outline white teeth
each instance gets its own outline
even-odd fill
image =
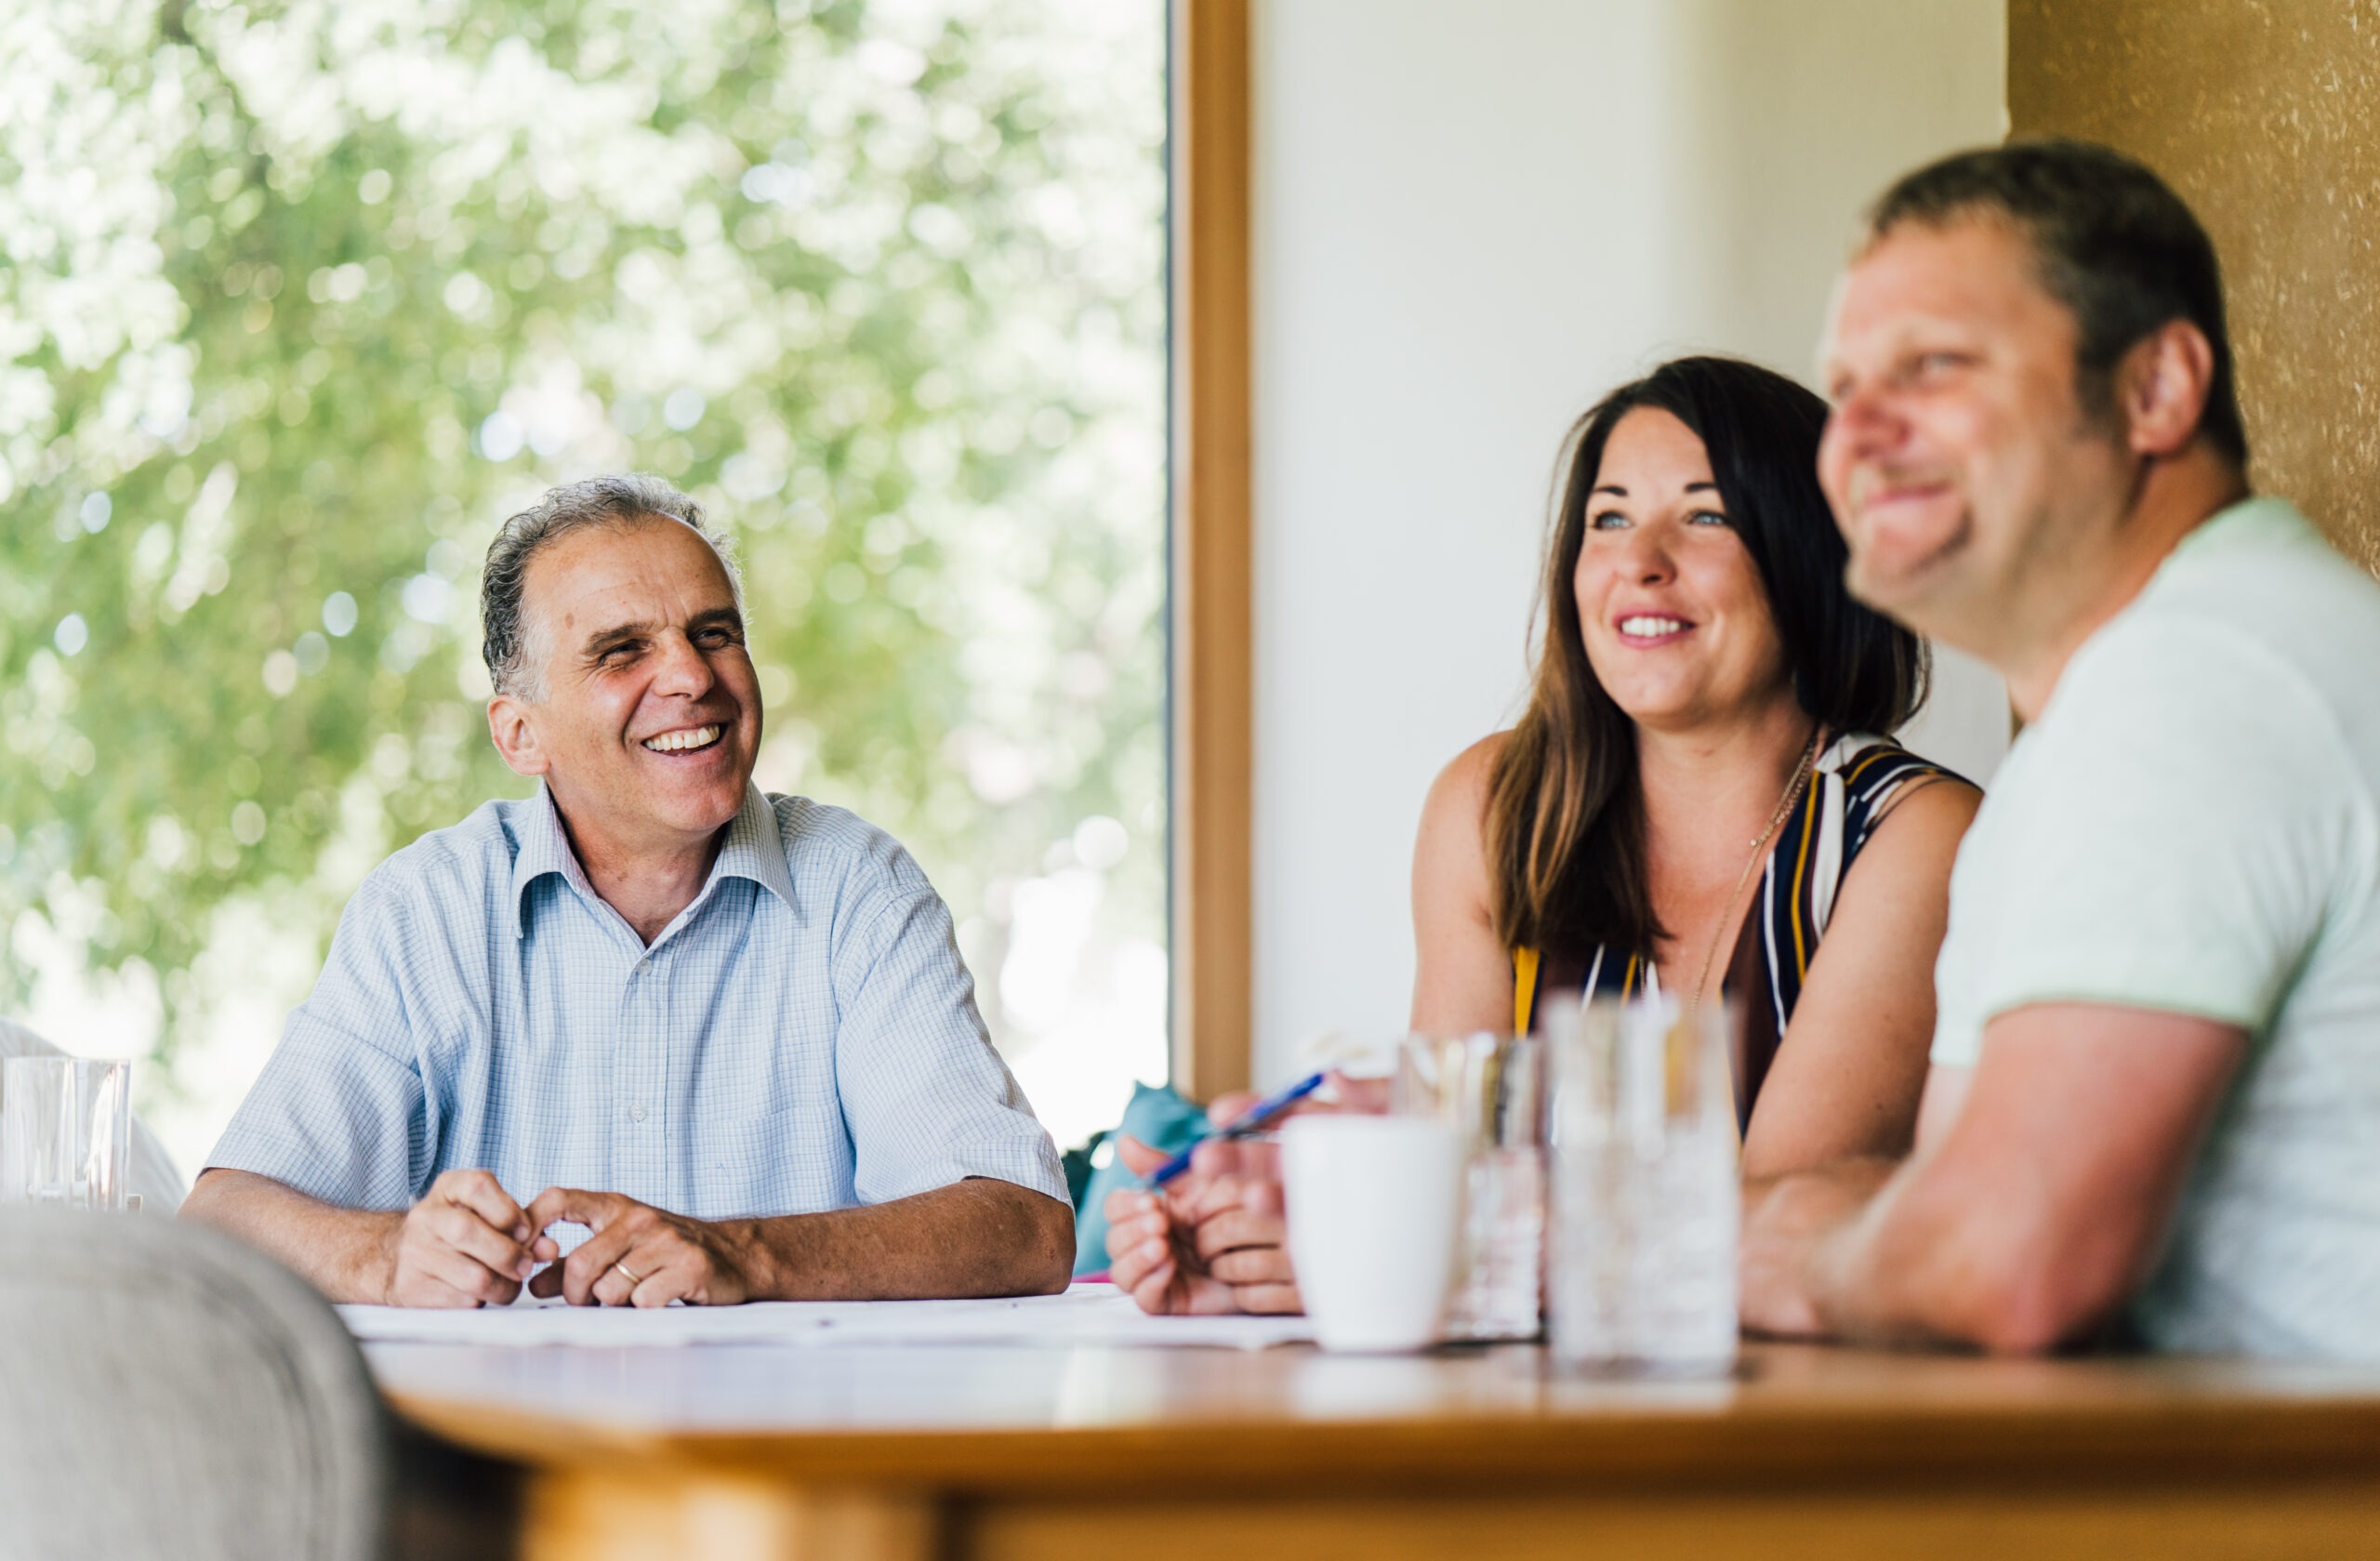
[[[1634,637],[1657,637],[1679,631],[1688,627],[1680,619],[1645,615],[1633,615],[1620,620],[1619,627],[1622,633]]]
[[[643,741],[643,746],[652,751],[666,752],[683,751],[706,747],[718,739],[721,731],[721,725],[711,724],[701,727],[663,734]]]

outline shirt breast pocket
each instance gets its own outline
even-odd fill
[[[706,1127],[694,1134],[697,1151],[694,1167],[694,1217],[709,1220],[783,1215],[835,1206],[832,1199],[822,1199],[817,1189],[818,1173],[826,1169],[826,1158],[805,1128],[804,1113],[798,1107]]]

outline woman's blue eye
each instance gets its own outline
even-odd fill
[[[1690,523],[1700,525],[1711,525],[1725,526],[1728,524],[1727,517],[1718,510],[1696,510],[1689,518]]]
[[[1596,530],[1614,529],[1628,524],[1626,517],[1616,511],[1604,511],[1591,517],[1589,523],[1591,528]]]

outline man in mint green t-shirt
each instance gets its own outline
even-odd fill
[[[2126,1324],[2154,1348],[2380,1358],[2380,586],[2337,556],[2284,500],[2250,496],[2215,252],[2188,209],[2149,171],[2105,149],[2052,141],[1966,153],[1915,172],[1885,193],[1837,294],[1823,364],[1833,405],[1820,471],[1851,546],[1854,591],[1922,631],[1982,655],[2004,673],[2024,728],[1961,850],[1939,965],[1933,1067],[1911,1158],[1841,1166],[1750,1189],[1743,1256],[1744,1320],[1755,1329],[2047,1348]]]

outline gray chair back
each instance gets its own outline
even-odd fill
[[[262,1556],[304,1561],[377,1561],[386,1553],[390,1428],[357,1347],[327,1303],[288,1270],[215,1232],[168,1220],[18,1207],[0,1208],[0,1561],[214,1561]]]

